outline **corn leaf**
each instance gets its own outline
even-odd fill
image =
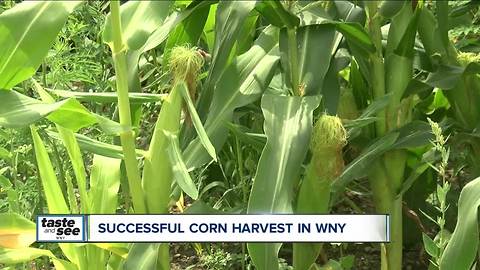
[[[235,109],[253,102],[258,99],[268,85],[270,81],[279,58],[276,54],[276,44],[278,40],[278,30],[272,27],[268,27],[262,33],[249,51],[237,57],[230,66],[226,69],[216,86],[219,91],[215,91],[211,107],[204,126],[208,137],[214,145],[217,152],[221,149],[227,138],[227,128],[224,123],[231,121],[233,113]],[[210,161],[208,154],[198,139],[192,140],[184,151],[185,162],[188,168],[198,167]]]
[[[297,50],[298,63],[291,63],[290,56],[291,50],[289,47],[287,29],[283,28],[280,32],[279,48],[282,53],[281,56],[282,66],[285,70],[287,86],[292,90],[291,65],[294,65],[293,68],[298,69],[299,77],[299,83],[303,89],[302,95],[320,95],[324,79],[329,67],[332,51],[334,44],[335,27],[331,25],[310,25],[297,28],[296,33],[296,38],[297,42],[296,46]],[[321,47],[322,50],[314,49]]]
[[[16,213],[0,213],[0,247],[7,248],[22,248],[27,247],[33,243],[36,239],[36,227],[34,223]]]
[[[156,47],[166,40],[170,35],[171,32],[181,23],[191,15],[195,13],[196,11],[208,6],[212,5],[215,1],[193,1],[186,9],[178,13],[174,13],[164,20],[163,24],[154,31],[145,43],[145,45],[138,51],[145,52],[152,49]]]
[[[61,126],[60,124],[56,124],[57,129],[71,161],[80,194],[80,202],[83,213],[88,213],[90,208],[90,202],[86,190],[87,185],[86,180],[86,172],[81,152],[74,135],[74,132]],[[70,208],[73,212],[78,209],[76,199],[73,194],[73,184],[69,175],[67,173],[65,181],[66,181]],[[32,79],[35,89],[43,101],[49,103],[54,103],[55,101],[53,97],[36,81]],[[61,120],[63,116],[59,116]]]
[[[0,126],[9,127],[23,127],[33,123],[41,118],[46,117],[50,120],[60,125],[70,129],[75,130],[91,125],[97,122],[97,118],[90,114],[86,108],[74,99],[68,99],[53,103],[45,103],[21,94],[13,90],[11,91],[0,91],[0,98],[2,101],[2,105],[0,108]]]
[[[217,5],[215,24],[215,40],[213,49],[211,52],[212,58],[208,75],[206,79],[202,93],[199,99],[198,106],[199,115],[203,118],[207,112],[214,95],[215,89],[218,81],[227,67],[231,64],[232,58],[235,52],[235,43],[238,38],[238,34],[241,30],[247,17],[255,7],[257,1],[222,1]]]
[[[477,178],[469,183],[461,190],[458,206],[458,211],[457,224],[448,244],[445,249],[440,261],[440,269],[470,269],[476,258],[479,242],[479,216],[480,198],[478,195],[480,191],[480,178]]]
[[[173,175],[171,164],[169,161],[168,152],[169,141],[165,133],[166,131],[174,133],[180,131],[180,121],[182,105],[182,97],[180,91],[182,84],[175,84],[168,97],[164,102],[158,117],[148,151],[145,156],[142,182],[145,192],[149,213],[167,213],[170,200],[171,186]]]
[[[373,43],[370,38],[368,34],[363,29],[360,24],[352,22],[344,22],[340,23],[336,22],[333,22],[337,29],[346,39],[349,43],[354,44],[359,48],[367,52],[373,52],[375,49]]]
[[[347,184],[355,179],[366,175],[370,168],[369,165],[375,160],[382,154],[391,149],[394,144],[399,136],[399,132],[391,132],[375,141],[369,146],[355,159],[348,165],[340,176],[336,179],[332,185],[332,192],[335,193],[341,192]]]
[[[210,5],[202,5],[197,8],[193,9],[189,15],[178,24],[168,36],[165,45],[163,57],[163,65],[166,66],[168,65],[168,60],[170,55],[170,51],[173,47],[183,45],[193,45],[197,44],[201,36],[208,16],[210,11]]]
[[[448,65],[440,65],[438,69],[435,73],[430,73],[425,82],[427,84],[431,86],[436,87],[447,90],[451,89],[458,85],[465,75],[475,74],[480,73],[480,64],[472,62],[465,67]]]
[[[409,123],[398,129],[399,135],[398,139],[392,147],[396,149],[401,149],[412,148],[424,146],[430,144],[434,137],[431,131],[431,127],[428,123],[421,121],[417,120]]]
[[[186,102],[189,114],[191,118],[196,131],[197,131],[198,137],[201,143],[204,147],[208,154],[216,161],[217,159],[215,151],[215,147],[212,144],[208,136],[198,115],[192,100],[190,97],[188,90],[185,84],[183,82],[179,87],[179,89],[185,102]]]
[[[126,259],[129,251],[127,247],[127,244],[121,243],[94,243],[92,244],[102,249],[107,250],[111,252],[116,255],[120,256],[121,258]]]
[[[120,183],[120,168],[121,160],[98,155],[94,155],[92,169],[90,179],[89,199],[91,200],[91,206],[90,213],[106,214],[115,213],[117,208],[117,200]]]
[[[162,269],[164,268],[159,268],[157,264],[160,246],[162,244],[135,243],[130,250],[129,254],[125,261],[124,268],[125,269],[152,270],[150,269]]]
[[[30,128],[32,135],[35,153],[39,173],[48,207],[49,213],[54,214],[69,214],[70,212],[57,179],[56,175],[44,144],[39,135],[36,127],[32,125]],[[70,261],[71,261],[78,265],[82,264],[81,261],[82,255],[80,249],[70,244],[59,244],[62,250]]]
[[[312,129],[313,117],[313,110],[318,107],[320,100],[319,96],[303,97],[293,97],[265,95],[262,99],[262,109],[265,117],[264,130],[267,137],[267,143],[260,157],[247,209],[247,213],[292,213],[293,208],[292,204],[294,188],[298,180],[301,167],[307,153]],[[250,243],[248,247],[249,253],[257,269],[278,269],[278,252],[281,245],[277,243],[259,244]]]
[[[37,128],[31,125],[31,131],[33,139],[36,159],[38,165],[39,173],[45,194],[49,211],[53,214],[55,213],[62,214],[68,214],[69,210],[63,196],[63,193],[58,182],[57,178],[46,149],[39,135],[38,136]]]
[[[394,17],[397,13],[401,10],[405,3],[405,1],[397,1],[385,0],[381,2],[379,6],[379,12],[383,17],[390,18]]]
[[[92,92],[81,92],[62,90],[58,90],[48,89],[49,92],[59,97],[69,98],[73,97],[79,101],[103,103],[117,103],[118,101],[117,92],[102,92],[98,93]],[[130,103],[151,103],[160,102],[168,95],[164,94],[140,93],[129,93],[129,97]]]
[[[75,133],[75,137],[81,149],[89,152],[95,154],[118,159],[123,159],[123,151],[121,146],[106,143],[95,140],[88,137],[84,135]],[[59,133],[52,131],[47,130],[46,132],[48,136],[57,140],[62,140]],[[137,159],[145,155],[145,151],[136,149]]]
[[[0,247],[0,264],[10,265],[28,262],[40,257],[45,256],[50,257],[54,265],[56,270],[78,270],[77,266],[67,261],[62,260],[55,257],[53,253],[49,250],[34,248],[27,248],[29,247],[21,248],[17,248],[13,249]],[[1,269],[7,269],[6,267]],[[11,269],[16,269],[15,267]]]
[[[43,59],[54,42],[57,35],[66,21],[68,16],[81,1],[28,1],[20,3],[0,14],[0,46],[2,50],[0,54],[0,89],[9,89],[32,76],[40,65]]]
[[[143,46],[150,36],[152,32],[160,26],[168,15],[173,1],[132,1],[121,5],[120,12],[122,31],[122,35],[124,43],[129,50],[136,50]],[[105,28],[103,32],[103,41],[109,44],[113,42],[110,14],[106,17]]]
[[[169,141],[168,148],[168,156],[170,160],[174,177],[177,183],[183,191],[193,199],[196,200],[198,197],[198,190],[195,184],[191,178],[185,164],[183,160],[178,138],[176,134],[169,132],[164,132]]]
[[[297,26],[300,24],[300,20],[298,17],[287,10],[285,8],[280,1],[262,1],[257,4],[255,9],[271,24],[277,27],[281,28],[285,26],[288,28],[292,28]]]
[[[5,265],[21,263],[30,261],[42,256],[54,257],[51,251],[42,249],[34,248],[17,248],[13,249],[9,248],[4,248],[0,247],[0,264],[7,264]]]

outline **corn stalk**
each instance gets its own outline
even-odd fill
[[[112,48],[112,53],[114,62],[116,77],[116,86],[118,98],[118,106],[120,123],[126,130],[120,134],[120,137],[124,155],[124,160],[134,209],[136,213],[146,213],[147,209],[145,203],[144,195],[141,186],[141,178],[135,151],[135,142],[134,133],[132,129],[132,124],[130,108],[130,103],[128,94],[127,63],[126,65],[125,46],[122,37],[122,28],[120,18],[120,1],[110,1],[111,13],[113,43]]]
[[[382,137],[387,133],[402,127],[410,121],[412,106],[411,98],[404,99],[403,95],[409,82],[412,78],[413,68],[413,48],[416,32],[418,13],[413,11],[410,3],[405,3],[400,11],[392,18],[385,51],[382,45],[381,22],[383,18],[378,8],[378,3],[371,1],[367,7],[368,18],[367,23],[367,28],[377,50],[369,56],[371,68],[371,84],[373,96],[375,100],[382,98],[387,94],[391,95],[386,109],[376,115],[380,118],[375,124],[377,137]],[[391,242],[381,249],[382,269],[401,269],[402,265],[403,234],[402,225],[402,196],[397,196],[403,185],[407,154],[405,149],[397,149],[386,152],[374,163],[369,178],[375,204],[378,213],[390,214],[391,226]]]

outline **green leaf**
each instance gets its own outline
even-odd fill
[[[74,132],[63,127],[56,123],[56,126],[70,159],[78,186],[77,185],[80,195],[80,201],[82,213],[88,213],[90,208],[90,203],[87,197],[86,186],[87,186],[86,179],[86,174],[82,155],[79,147],[74,135]],[[78,210],[78,206],[76,200],[73,189],[73,184],[70,177],[67,172],[65,181],[67,186],[67,195],[72,213]],[[54,98],[36,81],[33,79],[34,88],[44,102],[51,103],[55,102]]]
[[[217,162],[217,157],[215,152],[215,148],[212,144],[208,136],[198,115],[192,100],[190,97],[189,92],[185,84],[183,83],[179,85],[180,91],[185,102],[186,102],[189,114],[191,118],[196,131],[197,131],[198,137],[201,143],[210,156]]]
[[[434,258],[437,258],[439,254],[439,248],[436,244],[429,236],[424,233],[422,233],[422,236],[423,244],[427,253]]]
[[[31,131],[33,139],[35,154],[38,166],[39,173],[41,180],[47,203],[50,214],[66,214],[70,213],[65,200],[63,196],[63,193],[58,182],[56,175],[44,144],[37,132],[37,128],[31,125]]]
[[[32,248],[17,248],[13,249],[5,248],[0,247],[0,264],[7,264],[5,265],[21,263],[31,261],[39,257],[43,256],[54,257],[51,251],[42,249]]]
[[[247,17],[254,8],[256,4],[256,1],[222,1],[217,5],[215,24],[215,40],[213,49],[211,52],[212,57],[210,67],[206,81],[202,90],[202,94],[199,99],[197,108],[201,117],[203,118],[207,112],[215,92],[214,90],[218,87],[218,82],[225,70],[230,65],[235,54],[235,44],[238,38],[238,34],[241,30]]]
[[[402,149],[408,148],[412,148],[424,146],[429,145],[431,141],[434,137],[431,131],[431,128],[429,124],[425,122],[417,120],[411,122],[396,130],[399,134],[398,139],[392,147],[396,149],[404,148]]]
[[[480,192],[480,178],[476,178],[476,179],[468,183],[461,192],[458,204],[458,211],[457,224],[448,244],[445,249],[440,261],[440,269],[470,269],[477,256],[479,241],[479,215],[480,198],[478,195]]]
[[[417,79],[412,79],[409,83],[403,94],[402,98],[406,98],[412,95],[421,93],[433,90],[433,87],[424,82],[421,81]]]
[[[122,147],[117,145],[109,144],[92,139],[84,135],[80,134],[75,134],[75,137],[81,149],[87,151],[91,153],[113,158],[123,159],[123,152]],[[47,135],[57,140],[61,140],[59,133],[46,130]],[[145,151],[137,149],[136,148],[137,158],[141,157],[145,155]]]
[[[349,255],[341,257],[339,261],[340,261],[343,270],[348,270],[353,268],[355,264],[355,256],[353,255]]]
[[[285,26],[288,28],[292,28],[297,26],[300,24],[300,20],[298,17],[287,10],[285,8],[280,1],[261,1],[255,7],[258,12],[265,18],[267,22],[277,27],[281,28]]]
[[[49,213],[54,214],[68,214],[70,213],[58,181],[47,151],[37,131],[36,127],[32,125],[30,128],[31,130],[38,169],[48,207]],[[82,254],[79,247],[78,248],[70,244],[60,244],[60,246],[65,255],[73,262],[79,266]]]
[[[174,13],[167,18],[165,20],[162,25],[155,30],[150,36],[143,47],[138,51],[145,52],[154,48],[158,46],[168,38],[170,34],[177,26],[194,13],[198,10],[208,6],[212,5],[214,1],[193,1],[186,9],[178,13]]]
[[[229,130],[231,132],[239,139],[247,144],[254,146],[254,147],[262,150],[266,143],[266,137],[263,133],[261,134],[249,132],[246,127],[239,125],[234,124],[230,122],[225,123]]]
[[[16,213],[0,213],[0,247],[7,248],[23,248],[27,247],[36,241],[36,227],[34,223]]]
[[[165,19],[168,15],[173,1],[131,1],[121,5],[120,14],[123,41],[127,48],[132,51],[140,49],[145,44],[152,33],[160,26],[161,26]],[[113,41],[111,30],[112,29],[110,15],[110,13],[106,19],[103,34],[103,41],[111,45]]]
[[[379,12],[383,17],[387,18],[391,18],[394,16],[401,10],[405,3],[405,1],[401,0],[385,0],[381,2],[379,6]]]
[[[123,259],[127,258],[129,250],[128,251],[127,244],[121,243],[94,243],[94,245],[102,249],[107,250],[118,256],[122,257]]]
[[[97,122],[96,118],[89,113],[79,102],[74,99],[68,99],[53,103],[45,103],[12,90],[10,91],[0,91],[0,98],[3,103],[0,109],[0,126],[16,128],[14,127],[23,127],[33,123],[38,120],[47,116],[52,121],[73,130],[77,130],[83,127],[91,125]]]
[[[57,96],[65,98],[69,98],[73,97],[77,100],[81,102],[85,101],[86,102],[109,103],[117,103],[118,101],[117,92],[102,92],[98,93],[90,92],[81,92],[62,90],[55,90],[49,89],[48,91],[53,94]],[[167,94],[138,93],[129,93],[129,99],[130,103],[153,103],[162,101],[166,98]]]
[[[90,126],[98,122],[97,118],[92,114],[82,105],[78,101],[74,99],[67,99],[64,104],[57,109],[51,112],[47,117],[47,119],[53,122],[74,132],[75,132],[84,127]]]
[[[163,57],[163,65],[167,66],[169,57],[170,55],[170,51],[174,46],[187,45],[195,46],[198,42],[200,38],[202,33],[208,16],[210,11],[210,5],[203,5],[196,9],[192,10],[191,14],[187,17],[178,25],[175,28],[169,35],[165,45]]]
[[[68,16],[81,1],[27,1],[18,4],[0,14],[0,46],[2,50],[0,54],[0,89],[9,89],[33,75],[42,62],[48,51],[53,44],[58,33],[61,29],[66,21]]]
[[[7,168],[6,166],[5,168],[0,170],[0,188],[4,190],[7,194],[8,203],[10,212],[14,212],[19,213],[20,211],[19,200],[19,196],[17,191],[13,186],[9,179],[2,175]]]
[[[225,214],[225,212],[219,210],[214,208],[201,200],[196,200],[196,201],[192,203],[189,207],[185,209],[184,213],[187,214]]]
[[[145,193],[149,213],[168,213],[173,175],[171,163],[169,159],[168,150],[169,140],[165,132],[177,133],[180,129],[180,125],[182,105],[182,97],[180,91],[182,84],[177,82],[174,86],[162,107],[157,120],[148,151],[145,156],[142,182]]]
[[[265,95],[262,99],[262,108],[265,120],[264,125],[267,142],[259,161],[247,209],[247,213],[292,213],[293,208],[292,203],[294,196],[293,192],[298,180],[301,167],[307,153],[312,129],[313,117],[313,110],[318,107],[320,100],[319,96],[303,97],[293,97]],[[281,244],[252,244],[248,244],[249,253],[257,269],[278,269],[278,252]]]
[[[407,31],[409,23],[412,19],[413,12],[412,5],[408,4],[404,2],[403,6],[397,14],[392,18],[390,23],[388,27],[388,32],[384,34],[388,37],[386,37],[385,54],[387,57],[393,54],[395,50],[399,48],[399,45],[402,39],[408,31]]]
[[[93,159],[93,163],[91,171],[90,182],[89,198],[91,201],[91,207],[90,212],[93,214],[116,214],[118,193],[120,185],[120,168],[121,160],[97,155],[94,155]]]
[[[398,55],[410,58],[412,58],[414,53],[414,47],[417,30],[417,28],[419,13],[418,8],[411,17],[407,27],[404,32],[401,39],[398,44],[394,52]]]
[[[310,25],[300,27],[296,29],[297,52],[298,62],[294,64],[294,68],[298,69],[300,87],[303,88],[302,95],[317,95],[321,94],[322,87],[324,79],[329,67],[334,43],[335,28],[331,25]],[[280,37],[279,46],[281,53],[282,66],[285,70],[287,86],[292,89],[291,68],[290,56],[291,50],[289,47],[289,40],[286,27],[280,31]],[[322,47],[322,51],[317,49]]]
[[[409,189],[421,174],[425,172],[431,165],[429,164],[433,164],[436,162],[440,159],[439,155],[430,155],[431,151],[427,151],[427,152],[423,154],[421,161],[417,162],[417,163],[408,177],[403,181],[402,186],[400,190],[396,196],[397,199],[404,195],[406,191],[410,190]]]
[[[235,109],[251,103],[258,99],[268,85],[272,77],[279,58],[276,54],[276,46],[278,39],[278,30],[273,27],[267,27],[259,37],[252,48],[245,53],[237,57],[229,67],[223,73],[216,86],[218,90],[214,92],[213,100],[206,120],[204,126],[208,136],[218,152],[226,141],[228,135],[225,123],[231,121],[233,113]],[[210,161],[211,160],[197,137],[187,147],[184,151],[185,162],[188,168],[198,167]]]
[[[353,180],[360,177],[366,175],[370,168],[370,164],[375,160],[381,155],[387,151],[391,149],[394,144],[399,136],[399,132],[393,132],[389,133],[375,141],[369,146],[355,159],[347,166],[341,175],[336,179],[332,185],[332,192],[336,193],[341,192],[346,185]]]
[[[372,116],[376,115],[380,111],[387,107],[390,101],[392,94],[387,94],[382,97],[373,101],[367,108],[365,108],[363,112],[357,119],[346,122],[344,126],[347,128],[349,137],[351,139],[359,135],[363,127],[376,121],[378,118]]]
[[[421,40],[427,54],[430,57],[434,55],[441,55],[444,59],[446,55],[445,53],[446,49],[442,42],[441,37],[436,19],[432,11],[426,8],[421,8],[420,11],[418,29],[419,37]]]
[[[369,36],[365,31],[360,24],[352,22],[334,22],[333,24],[335,25],[338,31],[342,33],[342,34],[348,42],[367,52],[371,53],[375,51],[374,45]]]
[[[331,115],[336,115],[337,113],[340,95],[340,86],[338,72],[345,67],[341,67],[341,57],[332,57],[330,62],[329,67],[326,73],[321,87],[322,97],[322,109],[327,113]]]
[[[425,82],[427,84],[431,86],[440,88],[444,90],[448,90],[454,88],[460,82],[464,75],[480,73],[480,64],[472,62],[465,67],[448,65],[440,65],[435,73],[430,73]]]
[[[318,270],[343,270],[341,263],[331,259],[323,266],[318,268]]]
[[[3,159],[7,160],[8,162],[12,157],[12,153],[8,150],[3,147],[0,146],[0,158]]]
[[[185,164],[183,160],[178,138],[176,134],[166,131],[165,134],[169,140],[168,149],[168,154],[171,164],[174,178],[183,191],[193,199],[196,200],[198,197],[198,190],[195,184],[191,178]]]
[[[158,258],[159,254],[160,244],[140,243],[136,243],[132,245],[127,258],[124,264],[123,269],[133,269],[144,270],[159,269],[157,263]]]
[[[0,91],[0,97],[4,102],[4,106],[0,107],[0,126],[9,127],[23,127],[33,123],[45,117],[49,120],[57,124],[62,127],[66,128],[75,132],[82,128],[98,123],[101,129],[108,135],[116,135],[127,130],[127,129],[116,122],[96,114],[90,112],[74,98],[69,98],[55,103],[51,97],[45,102],[26,96],[15,91]],[[39,91],[45,95],[49,93]]]
[[[88,213],[90,209],[90,204],[86,190],[87,186],[86,177],[86,172],[82,155],[80,148],[73,132],[67,129],[61,127],[57,125],[57,129],[59,132],[60,137],[66,149],[72,165],[74,172],[77,185],[80,195],[80,201],[82,209],[85,213]]]

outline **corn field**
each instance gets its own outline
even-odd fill
[[[459,270],[480,269],[479,228],[480,168],[480,2],[432,0],[346,1],[225,1],[20,1],[0,0],[0,269],[63,269],[67,270],[134,269],[255,269],[264,270],[367,269],[424,269]],[[389,214],[392,241],[383,243],[36,243],[35,216],[42,214],[229,214]]]

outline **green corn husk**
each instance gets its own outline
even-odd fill
[[[170,200],[171,187],[173,175],[171,162],[168,157],[167,148],[169,141],[164,131],[171,132],[177,134],[180,129],[180,125],[182,105],[182,97],[178,85],[185,83],[190,92],[195,91],[196,78],[203,64],[203,59],[195,48],[181,47],[176,47],[171,50],[169,65],[173,79],[173,86],[171,91],[162,106],[155,128],[148,152],[146,153],[143,176],[143,186],[146,196],[147,206],[149,213],[167,213]]]
[[[358,108],[356,104],[355,98],[353,92],[351,88],[343,88],[342,86],[340,93],[339,104],[337,110],[337,114],[341,119],[352,120],[358,118],[359,114]]]
[[[320,117],[315,125],[311,141],[310,149],[312,154],[311,160],[307,167],[305,176],[300,188],[297,203],[296,213],[303,214],[320,214],[329,212],[330,194],[330,185],[343,171],[344,165],[342,149],[347,143],[347,132],[343,126],[340,118],[336,116],[324,115]],[[309,269],[316,259],[321,251],[322,245],[319,243],[300,243],[294,245],[294,269],[304,270]]]
[[[168,213],[173,175],[172,162],[169,158],[168,149],[169,140],[165,132],[170,132],[178,135],[181,126],[182,96],[180,88],[181,84],[186,84],[192,96],[196,87],[196,79],[203,64],[203,59],[195,48],[181,47],[176,47],[171,50],[169,65],[173,78],[173,86],[171,92],[162,105],[160,113],[155,126],[149,149],[145,156],[142,182],[146,197],[148,213]],[[160,269],[170,269],[169,261],[169,248],[168,244],[163,244],[159,246],[158,259]]]

